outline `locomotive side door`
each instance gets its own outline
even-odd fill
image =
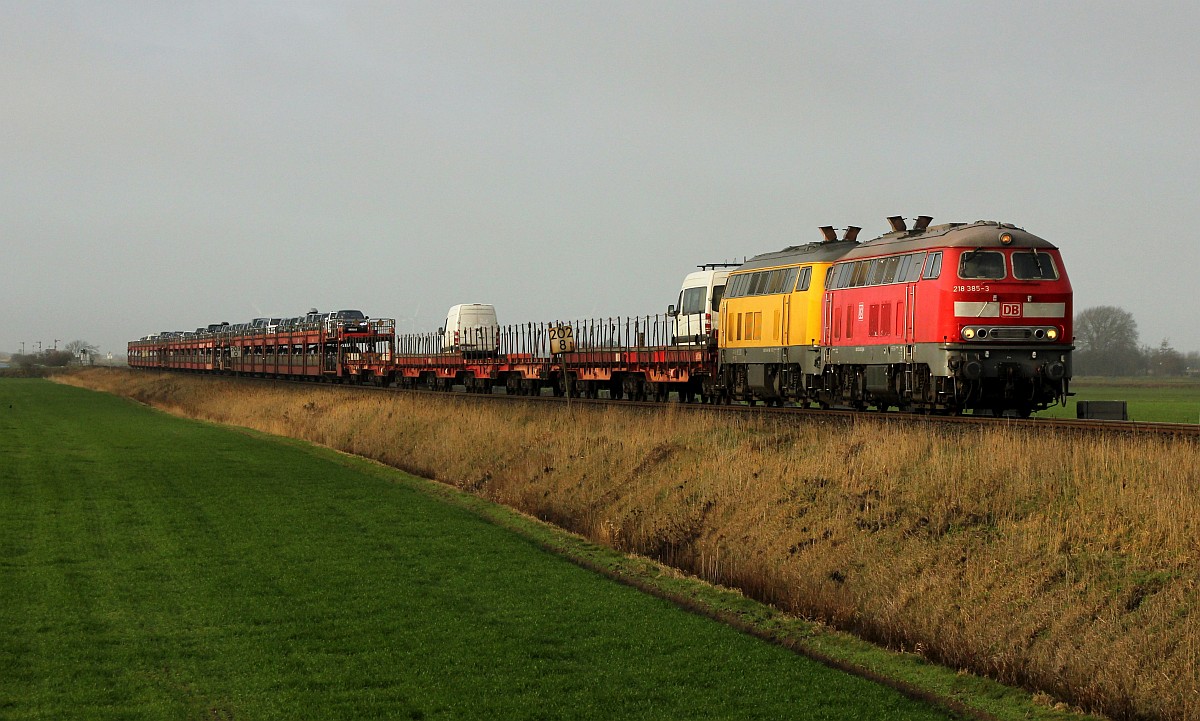
[[[904,342],[907,344],[913,344],[915,336],[915,320],[916,296],[917,282],[906,284],[905,296],[904,325]]]
[[[822,315],[822,331],[821,344],[827,346],[832,343],[833,335],[832,329],[833,317],[833,301],[832,294],[827,291],[824,294],[824,309]]]
[[[790,315],[791,293],[786,291],[782,297],[782,313],[780,335],[781,345],[786,348],[789,344],[790,328]]]

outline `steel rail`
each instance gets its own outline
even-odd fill
[[[400,393],[472,401],[543,403],[569,403],[573,406],[594,408],[609,407],[655,410],[671,407],[687,412],[741,414],[750,414],[781,419],[804,419],[841,422],[876,421],[934,426],[1002,426],[1015,429],[1085,433],[1097,433],[1173,437],[1184,439],[1200,439],[1200,424],[1048,418],[1032,418],[923,414],[894,411],[859,411],[847,409],[818,409],[784,406],[751,405],[743,403],[717,404],[622,400],[583,398],[577,396],[543,395],[531,396],[503,393],[478,393],[322,382],[318,380],[287,379],[240,375],[212,375],[200,372],[194,375],[204,377],[274,383],[290,383],[353,390]]]

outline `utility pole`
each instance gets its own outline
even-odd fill
[[[40,355],[42,350],[42,345],[43,345],[41,341],[37,341],[38,350],[38,354]]]

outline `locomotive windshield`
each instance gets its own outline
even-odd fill
[[[1026,252],[1013,252],[1012,259],[1014,277],[1020,280],[1058,280],[1058,273],[1052,257],[1048,253]]]
[[[1000,252],[975,250],[964,253],[960,258],[959,277],[963,279],[1003,279],[1006,275],[1004,255]]]

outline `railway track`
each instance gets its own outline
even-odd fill
[[[714,404],[623,400],[570,397],[544,394],[535,396],[515,395],[502,392],[484,393],[445,391],[364,385],[348,385],[332,384],[336,387],[363,391],[401,393],[441,398],[455,398],[463,401],[540,403],[577,405],[583,407],[612,407],[660,410],[666,407],[676,408],[685,412],[739,414],[848,423],[862,420],[961,427],[999,424],[1008,427],[1074,433],[1103,433],[1200,439],[1200,424],[1065,419],[1051,418],[1026,418],[959,415],[932,415],[897,412],[859,411],[847,409],[809,409],[793,406],[749,405],[742,403],[712,405]],[[249,376],[236,376],[239,380],[306,385],[314,385],[311,381]]]

